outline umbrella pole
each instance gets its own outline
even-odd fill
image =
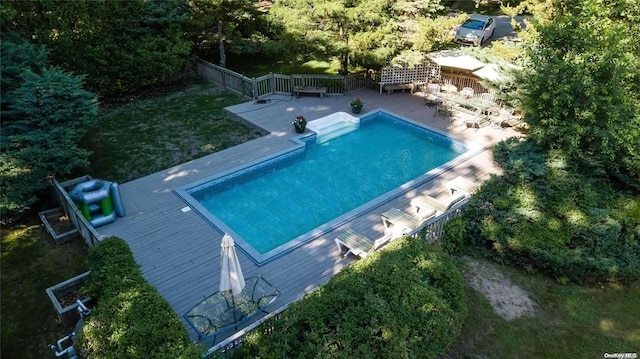
[[[237,323],[236,310],[235,299],[232,291],[230,291],[231,295],[232,303],[232,308],[234,321],[234,325],[237,330]]]

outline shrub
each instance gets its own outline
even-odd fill
[[[445,248],[454,252],[469,247],[487,254],[497,261],[510,263],[520,267],[534,268],[561,281],[570,280],[579,283],[590,283],[606,281],[634,281],[640,279],[640,219],[636,213],[640,197],[615,191],[604,176],[584,176],[578,167],[573,165],[558,151],[543,151],[531,142],[523,142],[511,140],[497,146],[495,152],[496,161],[504,167],[503,177],[493,177],[473,198],[465,208],[463,219],[465,229],[458,229],[454,226],[447,233],[452,238],[445,238]]]
[[[128,246],[122,239],[115,237],[108,237],[90,251],[88,262],[91,273],[90,279],[84,290],[98,295],[98,301],[91,315],[87,318],[79,335],[82,351],[85,358],[200,358],[202,350],[194,344],[190,342],[185,328],[180,319],[162,296],[144,280]]]
[[[318,290],[290,306],[279,320],[265,323],[262,327],[274,326],[274,330],[269,335],[259,328],[248,335],[242,347],[234,357],[328,357],[360,358],[383,357],[387,358],[404,357],[427,358],[436,356],[445,350],[459,334],[467,311],[462,277],[459,270],[447,255],[421,240],[407,237],[395,241],[383,250],[349,265]]]

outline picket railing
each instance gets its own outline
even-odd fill
[[[262,330],[267,335],[273,331],[273,323],[281,318],[285,314],[286,310],[293,302],[291,302],[279,308],[235,334],[213,346],[205,353],[204,358],[233,358],[233,351],[241,346],[244,339],[251,331],[258,329]],[[416,229],[406,235],[413,236],[426,240],[431,243],[440,240],[444,234],[444,228],[447,223],[456,218],[461,216],[463,209],[469,200],[469,196],[455,205],[446,212],[429,220],[421,227]],[[312,290],[319,289],[317,287]],[[302,297],[296,300],[304,298]]]
[[[379,80],[379,73],[372,71],[367,71],[346,75],[293,74],[289,75],[272,73],[255,78],[251,78],[200,59],[197,62],[197,72],[199,76],[224,87],[231,92],[250,99],[259,99],[264,96],[274,94],[292,95],[295,86],[312,87],[327,87],[327,94],[341,95],[347,92],[363,88],[372,88]]]
[[[69,196],[67,190],[79,183],[84,182],[92,178],[88,176],[83,176],[72,180],[60,183],[55,179],[52,180],[52,184],[54,196],[55,196],[69,219],[78,230],[79,235],[83,238],[88,247],[91,248],[99,242],[102,237],[82,214],[74,202]]]
[[[456,86],[458,90],[467,87],[472,88],[476,94],[489,92],[486,88],[481,85],[476,78],[471,77],[460,74],[441,73],[440,83],[447,84],[451,84]]]

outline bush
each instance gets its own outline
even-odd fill
[[[88,262],[91,276],[84,290],[98,296],[98,301],[91,315],[86,320],[79,336],[84,357],[88,359],[95,358],[200,358],[202,351],[199,347],[190,342],[185,328],[180,319],[162,296],[144,280],[128,246],[122,239],[115,237],[105,239],[90,251]]]
[[[463,218],[464,230],[452,226],[445,239],[445,248],[452,251],[459,251],[470,247],[480,251],[498,261],[507,262],[520,267],[534,268],[561,281],[570,280],[579,283],[590,283],[606,281],[631,282],[640,279],[640,218],[637,214],[640,207],[640,197],[614,190],[605,176],[593,177],[582,175],[578,166],[572,166],[559,151],[543,151],[531,142],[522,142],[511,140],[497,146],[495,152],[496,161],[504,167],[504,176],[493,177],[473,198],[466,207]]]
[[[233,357],[325,357],[364,358],[381,357],[385,358],[408,357],[422,358],[435,357],[446,349],[459,334],[467,311],[463,281],[460,271],[447,255],[421,240],[406,237],[395,241],[383,250],[349,265],[318,290],[290,306],[279,320],[269,321],[249,334],[242,347]],[[262,328],[274,326],[274,331],[267,335]]]

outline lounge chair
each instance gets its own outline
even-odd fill
[[[464,120],[467,128],[476,128],[478,129],[482,127],[491,125],[491,122],[488,116],[483,115],[479,114],[474,115],[476,116],[472,116]]]
[[[391,240],[394,239],[392,234],[386,234],[382,237],[376,240],[372,240],[350,229],[337,235],[335,242],[340,253],[342,253],[344,248],[348,249],[346,253],[342,256],[347,256],[350,252],[361,258],[364,258],[378,249]]]
[[[445,204],[434,198],[426,194],[424,194],[419,196],[412,199],[410,203],[414,208],[417,214],[420,216],[430,215],[432,217],[446,212],[452,208],[455,205],[464,200],[467,196],[463,194],[453,198],[449,204]]]
[[[473,182],[472,182],[461,176],[459,176],[454,179],[448,182],[447,184],[449,191],[452,196],[455,196],[456,191],[461,194],[469,195],[473,193],[478,189],[479,185]]]
[[[389,209],[381,214],[382,221],[385,228],[385,233],[395,230],[396,234],[398,230],[405,234],[413,231],[422,227],[423,224],[429,219],[435,215],[435,213],[431,214],[421,215],[417,218],[402,211],[396,208]]]
[[[492,115],[495,126],[502,128],[507,127],[519,127],[523,122],[521,116],[516,115],[514,110],[508,107],[504,107],[496,113]]]

